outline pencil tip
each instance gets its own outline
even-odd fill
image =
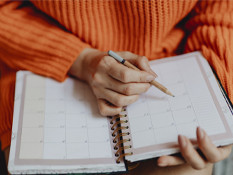
[[[171,96],[174,97],[176,96],[174,95],[169,91],[166,92],[166,93]]]

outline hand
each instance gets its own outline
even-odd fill
[[[139,56],[129,52],[116,52],[122,57],[138,67],[142,71],[137,71],[129,68],[116,61],[113,57],[108,56],[106,52],[102,52],[95,49],[90,49],[88,48],[83,51],[78,58],[71,68],[70,73],[78,78],[88,82],[94,93],[97,99],[98,105],[100,112],[103,116],[115,115],[120,113],[123,106],[126,106],[134,102],[138,99],[139,94],[146,92],[150,86],[149,82],[155,79],[156,75],[150,68],[148,60],[146,57]]]
[[[192,144],[190,140],[186,137],[181,135],[178,136],[178,141],[181,153],[182,156],[164,156],[160,157],[157,161],[158,162],[158,166],[162,167],[180,165],[186,163],[188,163],[192,168],[200,170],[200,169],[204,169],[207,165],[211,163],[215,163],[222,160],[226,158],[230,155],[232,147],[232,145],[220,147],[217,148],[211,141],[204,130],[199,127],[198,126],[196,134],[198,146],[203,156],[202,156],[194,149]]]

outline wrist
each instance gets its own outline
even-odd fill
[[[84,81],[89,82],[91,75],[90,75],[92,71],[91,70],[93,66],[92,63],[97,57],[97,55],[101,54],[102,52],[96,49],[91,48],[87,48],[83,50],[77,58],[71,67],[69,71],[69,75],[70,74],[75,77]]]

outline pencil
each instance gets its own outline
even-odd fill
[[[139,69],[135,66],[120,56],[114,52],[110,50],[108,51],[108,55],[112,57],[119,62],[126,66],[135,70],[141,70]],[[149,83],[154,86],[166,94],[171,96],[174,97],[174,95],[164,86],[158,82],[154,80]]]

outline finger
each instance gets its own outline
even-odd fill
[[[123,83],[110,77],[109,76],[109,80],[106,82],[108,82],[106,88],[107,88],[116,92],[121,93],[121,94],[130,96],[131,95],[137,95],[141,94],[145,92],[150,88],[150,84],[148,83]]]
[[[125,95],[138,95],[145,92],[150,88],[150,84],[148,83],[123,83],[107,75],[100,76],[99,74],[97,75],[96,75],[94,80],[93,81],[93,85],[109,89],[122,94]]]
[[[112,116],[116,115],[120,113],[122,109],[122,107],[117,107],[110,104],[105,100],[103,99],[98,99],[97,101],[100,113],[102,116]]]
[[[193,146],[189,139],[184,136],[180,135],[178,137],[178,142],[180,147],[181,153],[187,163],[188,163],[195,169],[201,169],[205,168],[206,164],[206,163],[197,152],[193,147]]]
[[[156,77],[157,77],[157,75],[151,68],[149,64],[149,63],[148,59],[144,56],[142,57],[138,57],[140,58],[136,59],[134,64],[140,69],[152,74],[153,75]]]
[[[158,165],[158,166],[162,167],[171,166],[175,166],[180,165],[186,163],[184,159],[182,157],[172,156],[161,156],[160,159],[159,157],[157,161]]]
[[[155,76],[154,76],[147,72],[143,71],[134,70],[123,65],[119,63],[112,65],[109,69],[108,74],[112,77],[124,83],[137,82],[147,83],[150,82],[155,79]]]
[[[132,53],[130,52],[119,52],[119,55],[128,61],[132,63],[140,69],[152,74],[153,76],[157,77],[157,75],[151,68],[149,64],[149,63],[148,59],[144,56],[140,56]]]
[[[134,102],[138,99],[138,95],[134,95],[128,96],[123,95],[108,89],[100,88],[93,88],[94,93],[96,94],[97,98],[105,99],[106,100],[112,104],[118,107],[121,107],[126,106],[133,103]]]
[[[198,145],[200,149],[205,156],[208,161],[214,163],[224,159],[228,157],[231,151],[231,146],[218,148],[213,144],[208,136],[204,130],[199,127],[198,127],[196,132],[197,136]]]

